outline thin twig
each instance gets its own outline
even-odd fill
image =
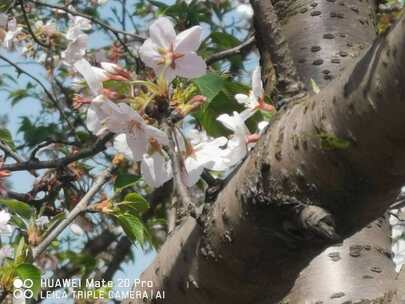
[[[57,238],[61,232],[71,224],[82,212],[86,210],[87,206],[89,205],[92,198],[103,186],[112,176],[113,167],[111,166],[99,175],[94,183],[89,190],[67,216],[67,217],[54,228],[41,242],[40,244],[33,249],[33,259],[35,259],[44,252],[51,242]]]
[[[0,149],[2,149],[5,153],[9,155],[15,160],[19,163],[21,163],[25,161],[24,159],[15,152],[14,152],[12,148],[4,142],[0,140]],[[30,172],[33,176],[38,177],[38,175],[35,171],[31,170]]]
[[[2,167],[4,170],[13,171],[19,171],[35,169],[56,168],[63,167],[75,161],[93,156],[100,152],[105,151],[105,144],[112,139],[113,135],[110,133],[97,140],[95,144],[88,148],[84,149],[80,152],[69,156],[53,160],[41,161],[31,160],[19,163],[13,164],[7,164]]]
[[[24,20],[27,26],[28,31],[35,42],[41,46],[47,49],[50,48],[50,45],[48,45],[39,40],[33,31],[28,17],[26,11],[25,12],[24,2],[23,0],[19,0],[20,4],[23,15]]]
[[[252,36],[239,45],[235,47],[219,52],[210,56],[206,59],[207,64],[212,64],[216,62],[230,57],[241,53],[253,47],[255,42],[255,38],[256,37]]]
[[[8,63],[12,66],[21,74],[23,74],[27,76],[36,82],[43,90],[47,96],[58,110],[61,116],[67,123],[72,130],[74,130],[75,129],[73,125],[72,125],[67,117],[64,112],[64,111],[59,104],[57,100],[41,81],[37,78],[17,65],[7,58],[2,55],[0,55],[0,59]]]
[[[74,16],[79,16],[87,19],[107,29],[113,33],[116,33],[128,36],[133,38],[137,41],[142,42],[146,39],[145,38],[139,35],[114,28],[100,20],[92,16],[79,12],[71,10],[63,6],[46,3],[40,1],[34,0],[29,0],[30,2],[38,5],[47,7],[58,10],[61,10],[65,12]]]

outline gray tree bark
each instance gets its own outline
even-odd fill
[[[320,94],[303,98],[284,107],[236,174],[220,194],[212,207],[208,207],[204,216],[197,220],[190,217],[170,235],[154,262],[143,274],[141,279],[154,281],[154,290],[165,290],[167,299],[150,303],[279,303],[397,303],[401,287],[390,258],[390,244],[386,222],[380,218],[398,194],[405,179],[405,92],[400,85],[405,79],[405,39],[405,17],[401,19],[388,34],[371,42],[375,35],[373,28],[375,5],[374,1],[325,1],[298,1],[273,1],[282,26],[282,32],[297,68],[298,74],[306,85],[311,78],[322,88]],[[267,0],[252,1],[256,16],[262,16],[255,20],[256,28],[266,21],[266,14],[256,8]],[[271,52],[266,49],[267,57],[261,59],[266,71],[272,63]],[[266,37],[260,36],[259,41],[266,45]],[[143,303],[130,300],[126,303]]]

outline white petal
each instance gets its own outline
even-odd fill
[[[127,135],[127,137],[126,137],[129,148],[132,152],[133,158],[136,162],[141,160],[143,155],[147,152],[148,146],[148,139],[149,138],[145,137],[144,133],[140,133],[135,136]]]
[[[239,104],[241,104],[245,106],[246,107],[248,107],[250,102],[250,99],[248,95],[242,94],[237,94],[236,93],[235,98]]]
[[[175,79],[176,75],[177,75],[175,70],[174,70],[170,67],[166,68],[165,71],[163,65],[159,65],[157,69],[155,71],[157,75],[160,75],[161,72],[164,70],[164,75],[164,77],[168,83],[170,83]]]
[[[153,138],[157,140],[159,144],[164,145],[168,145],[169,143],[168,137],[166,133],[152,126],[145,125],[145,133],[146,133],[148,137]]]
[[[174,49],[176,53],[184,54],[185,53],[193,52],[197,51],[200,46],[201,42],[202,28],[201,26],[193,26],[193,27],[182,32],[176,37],[175,47]]]
[[[135,135],[139,132],[145,133],[142,129],[145,123],[142,117],[128,105],[124,103],[114,104],[115,103],[110,103],[103,106],[103,111],[109,114],[106,120],[106,124],[111,131],[117,133],[130,133]],[[134,126],[134,121],[142,127],[138,128]]]
[[[100,78],[98,74],[97,75],[93,69],[93,68],[87,60],[83,59],[81,59],[74,64],[74,66],[79,73],[84,77],[89,87],[93,93],[95,95],[99,95],[98,94],[102,88],[102,83],[100,82]]]
[[[256,98],[256,99],[260,98],[264,96],[264,92],[263,85],[261,77],[261,69],[259,65],[253,72],[252,77],[252,88],[253,94]]]
[[[70,225],[70,228],[71,232],[75,234],[76,235],[80,236],[84,234],[84,232],[82,228],[78,225],[74,223]]]
[[[131,149],[129,147],[127,140],[127,135],[125,134],[120,134],[114,138],[114,147],[118,152],[122,153],[128,158],[132,160],[134,160],[134,156]]]
[[[93,102],[90,106],[87,111],[86,122],[87,128],[94,134],[98,136],[99,136],[107,130],[106,126],[105,126],[104,122],[107,116],[106,111],[105,113],[103,109],[104,103],[100,102]]]
[[[242,160],[247,154],[247,148],[246,143],[244,138],[236,136],[235,136],[229,140],[227,148],[224,152],[223,156],[227,165],[232,166],[236,164]]]
[[[8,222],[11,218],[11,215],[5,210],[1,210],[0,213],[0,225],[4,225],[8,223]]]
[[[118,71],[116,70],[121,70],[122,68],[118,65],[113,63],[107,62],[101,62],[100,64],[102,68],[103,69],[109,73],[114,74]]]
[[[159,46],[156,45],[151,39],[147,39],[141,47],[139,51],[140,56],[143,62],[149,67],[154,69],[157,75],[158,64],[161,59],[161,56],[158,51]]]
[[[240,115],[244,121],[245,121],[255,114],[256,113],[256,109],[246,108],[248,109],[246,109],[240,113]]]
[[[95,76],[99,82],[101,82],[105,81],[109,79],[107,72],[104,69],[97,67],[92,66],[92,70],[95,75]]]
[[[187,157],[184,162],[186,170],[183,175],[183,179],[186,186],[190,187],[196,184],[200,178],[201,175],[204,169],[204,166],[197,160],[192,157]]]
[[[234,131],[235,127],[234,122],[232,118],[229,114],[221,114],[221,115],[217,117],[217,121],[221,122],[225,127],[232,131]]]
[[[194,53],[190,53],[186,54],[177,60],[176,61],[176,66],[175,71],[176,75],[186,78],[190,79],[199,77],[205,74],[206,74],[207,67],[205,62],[202,57],[201,57]]]
[[[153,153],[152,155],[144,154],[141,164],[141,172],[144,179],[147,184],[154,188],[157,188],[161,186],[167,181],[171,179],[172,175],[170,163],[165,160],[163,156],[159,153]]]
[[[73,42],[69,43],[67,48],[62,54],[62,59],[63,57],[65,63],[69,65],[73,64],[84,57],[88,42],[88,35],[84,34],[80,34]]]
[[[159,17],[150,27],[150,37],[154,43],[163,48],[170,49],[173,44],[174,44],[176,37],[176,35],[173,24],[168,17]]]
[[[269,124],[269,122],[267,121],[262,121],[258,123],[257,127],[259,131],[259,132],[261,135]]]
[[[250,133],[244,122],[243,118],[239,113],[234,111],[232,117],[228,114],[224,114],[220,115],[217,119],[219,121],[227,128],[231,130],[236,134],[239,136],[243,137],[249,135]]]
[[[91,21],[89,19],[79,16],[75,16],[74,15],[73,20],[74,25],[78,26],[81,30],[91,30],[92,26]]]

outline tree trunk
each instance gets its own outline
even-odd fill
[[[318,95],[307,97],[282,110],[237,173],[220,194],[202,219],[189,218],[171,234],[152,265],[143,274],[141,279],[153,281],[155,290],[166,290],[166,300],[151,303],[276,303],[284,299],[290,303],[316,302],[337,303],[366,299],[371,302],[390,302],[398,291],[398,282],[394,276],[385,223],[376,222],[372,227],[359,231],[381,216],[395,198],[405,180],[405,103],[405,91],[399,86],[405,79],[405,42],[402,38],[405,31],[405,17],[401,20],[389,34],[379,39],[367,50],[368,35],[373,36],[369,16],[373,3],[362,1],[330,1],[313,2],[301,1],[276,1],[293,58],[299,57],[305,46],[309,63],[303,62],[301,68],[297,59],[298,70],[306,84],[311,77],[322,87],[326,86]],[[336,46],[336,52],[346,52],[359,57],[350,61],[344,53],[339,53],[340,63],[331,62],[336,56],[327,50],[332,45]],[[308,47],[320,46],[324,53],[319,57]],[[301,36],[306,34],[310,44],[301,42]],[[342,239],[346,239],[341,248],[336,246]],[[343,19],[331,13],[343,13]],[[322,75],[330,75],[334,80],[327,79]],[[340,36],[344,28],[347,37]],[[294,5],[301,5],[299,12]],[[357,29],[364,26],[364,32]],[[353,26],[354,19],[359,25]],[[314,31],[306,33],[311,27]]]
[[[344,2],[328,1],[315,2],[311,1],[277,1],[273,1],[279,19],[283,24],[283,31],[296,67],[301,78],[310,89],[312,78],[321,89],[328,85],[348,66],[360,55],[362,50],[369,47],[376,38],[375,21],[375,15],[376,5],[374,1],[364,2],[348,1]],[[338,246],[332,246],[326,249],[311,261],[309,265],[301,272],[292,289],[284,300],[288,303],[325,303],[332,302],[334,298],[338,302],[383,299],[390,296],[390,291],[395,291],[397,286],[395,268],[392,261],[390,231],[390,227],[386,218],[383,217],[346,240]],[[256,25],[263,25],[265,19],[261,18],[260,10],[256,10]],[[266,1],[252,1],[253,4],[258,3],[269,3]],[[260,40],[266,40],[266,36]]]

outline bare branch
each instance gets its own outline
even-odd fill
[[[19,163],[13,164],[8,164],[3,166],[4,169],[10,171],[20,171],[34,169],[59,168],[67,165],[78,160],[90,157],[96,155],[96,154],[105,150],[105,145],[108,141],[112,139],[113,135],[110,133],[97,140],[95,144],[91,147],[84,149],[80,152],[66,157],[54,160],[42,161],[31,160]]]
[[[74,11],[69,9],[64,6],[57,5],[46,3],[40,1],[34,0],[27,0],[33,3],[41,6],[48,7],[54,9],[63,11],[74,16],[79,16],[87,19],[105,28],[115,34],[120,34],[131,37],[132,38],[137,41],[142,42],[146,39],[145,38],[139,35],[122,30],[114,28],[113,27],[94,17],[80,12]]]
[[[28,31],[35,42],[41,46],[47,49],[50,48],[50,45],[48,45],[39,40],[33,31],[26,11],[25,12],[24,1],[22,0],[20,0],[20,5],[24,20],[27,26]]]
[[[255,38],[256,37],[252,36],[239,45],[233,48],[228,49],[210,56],[206,59],[207,64],[212,64],[216,62],[242,53],[249,50],[254,46]]]
[[[110,167],[100,174],[92,186],[89,190],[74,208],[67,216],[67,217],[61,222],[44,238],[40,244],[33,249],[33,258],[36,258],[44,252],[51,242],[58,237],[60,233],[74,221],[78,215],[85,211],[89,204],[92,198],[112,176],[113,167]]]
[[[10,146],[0,140],[0,149],[2,149],[5,153],[9,155],[18,162],[21,163],[25,161],[23,158],[13,151]],[[31,170],[30,171],[30,172],[33,176],[38,177],[38,175],[35,171]]]

